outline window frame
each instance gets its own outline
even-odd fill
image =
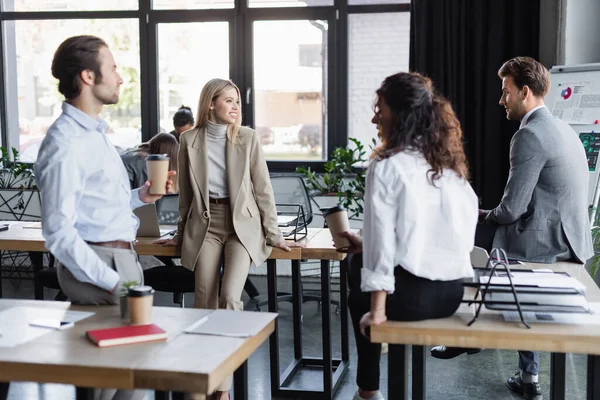
[[[253,35],[252,28],[254,21],[281,20],[326,20],[328,24],[328,64],[327,107],[327,136],[324,145],[327,160],[335,147],[346,147],[348,140],[348,22],[348,14],[369,13],[410,12],[411,4],[349,5],[347,0],[335,0],[333,6],[261,8],[248,6],[248,0],[236,0],[232,9],[206,9],[174,10],[152,9],[152,0],[139,0],[138,10],[90,11],[4,11],[0,2],[0,53],[2,57],[0,68],[0,131],[3,146],[17,147],[19,138],[18,117],[15,132],[14,121],[9,127],[8,115],[14,115],[13,92],[16,88],[16,74],[12,73],[10,62],[16,63],[16,57],[7,57],[13,49],[7,49],[7,39],[6,22],[27,20],[110,19],[137,19],[139,28],[141,111],[141,141],[150,140],[152,133],[159,133],[158,48],[158,23],[225,21],[229,23],[229,47],[230,77],[242,91],[244,116],[243,123],[252,126],[254,121],[253,52]],[[288,161],[266,161],[272,173],[293,172],[298,165],[306,166],[321,172],[325,161],[292,160]],[[250,104],[246,104],[246,89],[251,87]],[[193,110],[197,105],[191,104]]]

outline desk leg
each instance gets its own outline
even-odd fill
[[[246,360],[234,373],[234,400],[248,400],[248,365]]]
[[[565,391],[566,383],[565,385],[566,365],[566,357],[565,353],[551,353],[551,361],[550,376],[551,380],[550,385],[550,400],[565,400]]]
[[[587,380],[587,400],[600,400],[600,356],[596,355],[588,355]]]
[[[274,322],[274,332],[269,337],[270,359],[271,391],[272,396],[276,396],[280,391],[280,366],[279,353],[278,330],[278,319],[276,318]],[[267,289],[268,303],[268,308],[269,312],[277,313],[278,309],[277,298],[277,281],[276,260],[268,259],[267,262],[267,273],[268,285]]]
[[[0,382],[0,400],[6,400],[7,398],[10,385],[10,382]]]
[[[29,252],[29,257],[32,263],[34,270],[34,291],[36,300],[43,300],[44,296],[43,289],[43,285],[39,282],[37,278],[38,272],[43,269],[43,258],[44,252]]]
[[[167,391],[163,391],[155,390],[155,397],[154,395],[155,400],[169,400],[169,392]]]
[[[323,352],[323,384],[325,398],[330,399],[332,398],[332,382],[333,378],[332,365],[331,332],[331,304],[330,265],[330,260],[321,260],[321,285],[322,307],[322,330]]]
[[[80,387],[76,387],[76,400],[94,400],[94,389],[90,388]]]
[[[401,400],[408,400],[408,380],[409,382],[408,373],[409,372],[408,355],[406,349],[406,345],[398,344],[389,344],[388,361],[388,399]]]
[[[292,260],[292,287],[293,309],[293,324],[294,346],[294,356],[296,360],[300,360],[303,356],[302,324],[302,306],[303,302],[301,290],[301,281],[300,260]]]
[[[340,262],[340,296],[341,342],[341,352],[342,356],[341,358],[343,362],[349,363],[349,349],[348,316],[347,299],[348,301],[348,278],[347,274],[349,266],[346,259]]]
[[[424,400],[426,391],[426,370],[425,363],[426,359],[425,348],[424,346],[418,346],[412,345],[412,400]]]

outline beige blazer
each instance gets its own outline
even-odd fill
[[[226,166],[231,208],[235,232],[256,266],[262,264],[270,255],[273,245],[283,240],[277,221],[277,213],[269,173],[256,132],[246,127],[242,127],[233,142],[229,133],[226,148]],[[174,238],[181,246],[181,264],[190,270],[194,269],[210,223],[208,176],[208,164],[206,134],[204,129],[195,128],[181,134],[178,162],[179,204],[179,217],[177,233]]]

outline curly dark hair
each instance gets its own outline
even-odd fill
[[[460,177],[469,179],[468,163],[464,152],[462,140],[462,131],[458,120],[448,100],[436,93],[430,79],[417,73],[408,73],[402,72],[387,77],[376,92],[378,98],[383,99],[392,112],[395,118],[394,125],[388,135],[382,136],[382,145],[375,150],[375,157],[386,158],[392,155],[405,150],[418,151],[423,154],[430,166],[429,175],[431,183],[440,178],[444,169],[451,169]]]

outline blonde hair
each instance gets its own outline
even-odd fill
[[[204,86],[201,92],[196,117],[196,123],[194,127],[202,129],[207,125],[212,112],[210,109],[211,103],[215,102],[224,91],[231,88],[235,89],[240,99],[241,99],[240,90],[232,81],[216,78],[207,82]],[[234,124],[228,126],[228,133],[230,136],[230,140],[234,141],[240,129],[242,117],[241,100],[238,108],[239,110],[237,118]]]

